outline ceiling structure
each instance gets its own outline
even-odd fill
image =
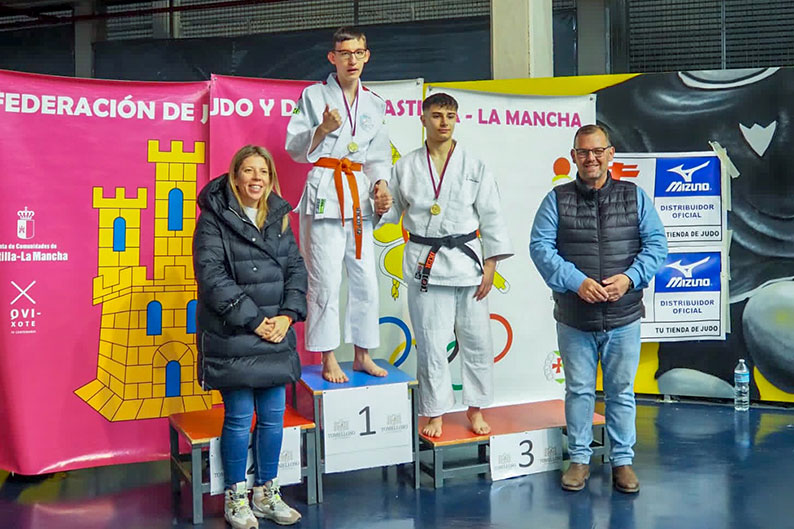
[[[67,24],[82,20],[89,20],[119,18],[188,11],[197,11],[283,2],[286,0],[209,0],[184,4],[173,0],[156,1],[128,0],[0,0],[0,31],[50,25]],[[129,10],[123,9],[124,5],[131,5]],[[116,7],[111,13],[108,7]]]

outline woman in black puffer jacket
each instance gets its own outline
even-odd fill
[[[198,200],[201,212],[193,238],[194,269],[198,285],[197,320],[198,324],[199,378],[205,388],[220,390],[225,406],[224,423],[221,438],[221,454],[226,492],[225,517],[234,529],[259,527],[256,517],[269,518],[281,524],[296,523],[301,515],[281,500],[276,477],[282,438],[286,383],[296,381],[300,376],[300,363],[296,348],[296,335],[290,324],[305,319],[307,274],[288,221],[289,203],[279,196],[278,180],[271,154],[261,147],[245,146],[234,155],[228,173],[214,179],[200,192]],[[249,504],[245,481],[248,437],[255,407],[257,419],[253,445],[255,473],[253,512]]]

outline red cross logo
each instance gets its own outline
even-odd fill
[[[551,365],[553,366],[551,366],[555,371],[558,375],[561,371],[562,366],[562,362],[560,357],[557,357],[556,362]]]

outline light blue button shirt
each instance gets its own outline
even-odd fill
[[[543,200],[536,214],[532,228],[529,248],[531,258],[547,285],[554,291],[562,293],[569,291],[577,292],[580,286],[587,276],[572,263],[567,261],[560,256],[557,246],[558,216],[556,194],[555,190],[551,190]],[[635,289],[643,289],[647,286],[667,256],[667,242],[663,226],[650,197],[637,185],[638,214],[641,250],[625,273],[632,281]],[[592,278],[600,282],[601,278]]]

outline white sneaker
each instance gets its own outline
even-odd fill
[[[261,518],[265,518],[281,525],[291,525],[297,522],[301,519],[301,514],[296,510],[290,507],[283,501],[281,497],[277,479],[274,479],[265,483],[265,486],[253,487],[252,509],[255,516]]]
[[[258,529],[259,525],[257,520],[252,511],[250,506],[245,481],[234,484],[233,489],[225,491],[224,516],[233,529]]]

